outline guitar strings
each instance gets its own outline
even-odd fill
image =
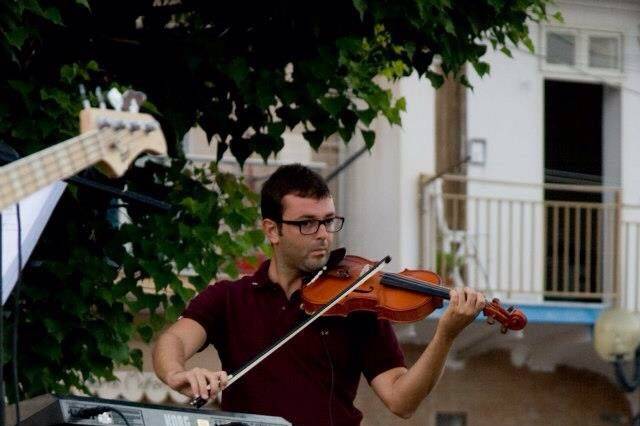
[[[97,163],[100,159],[100,153],[102,150],[100,143],[88,145],[80,143],[81,146],[70,144],[63,148],[58,148],[60,153],[65,148],[67,154],[71,159],[66,166],[61,166],[59,159],[53,159],[53,154],[50,161],[41,161],[42,169],[44,169],[44,175],[48,175],[57,170],[63,171],[70,167],[73,170],[72,175],[85,168],[85,166],[79,167],[75,163],[74,158],[78,158],[78,154],[85,158],[89,164],[87,166]],[[21,164],[16,167],[16,171],[22,178],[24,183],[23,187],[27,187],[33,185],[38,186],[39,180],[37,174],[23,169],[25,169],[26,164]],[[86,140],[95,139],[99,142],[103,143],[107,143],[112,140],[117,141],[121,138],[121,134],[125,134],[130,131],[126,129],[121,131],[115,132],[106,141],[100,140],[98,132],[88,135],[84,134],[66,141],[62,143],[77,142],[80,137]],[[141,135],[134,135],[128,138],[129,143],[144,136]],[[39,157],[33,157],[30,162],[34,161]],[[44,179],[52,182],[56,179]],[[31,171],[33,166],[29,165]],[[37,153],[40,154],[47,150]],[[3,193],[8,193],[4,190]]]
[[[50,161],[43,161],[42,157],[49,158],[55,158],[56,154],[66,150],[68,156],[72,156],[79,152],[79,148],[75,146],[78,141],[88,140],[95,137],[97,132],[93,132],[90,134],[85,134],[74,137],[57,145],[52,146],[32,155],[23,158],[6,166],[6,173],[11,173],[17,175],[17,178],[23,182],[21,186],[22,192],[28,192],[28,187],[35,183],[38,187],[38,173],[34,172],[34,164],[36,160],[40,161],[41,168],[45,176],[44,180],[53,181],[56,179],[47,178],[56,168],[61,171],[65,170],[64,166],[60,166],[59,157],[57,163],[54,159]],[[78,169],[73,164],[69,162],[72,170]],[[11,189],[16,193],[15,187],[11,184]],[[82,151],[87,151],[83,147]]]

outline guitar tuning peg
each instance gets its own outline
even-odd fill
[[[88,109],[91,107],[89,99],[87,97],[85,88],[84,84],[79,84],[79,90],[82,102],[82,104],[84,109]]]
[[[106,109],[106,105],[102,91],[100,86],[97,86],[95,90],[95,93],[98,100],[98,105],[100,109]]]
[[[143,104],[147,97],[143,92],[129,89],[124,92],[123,97],[123,106],[124,110],[135,113],[139,112],[139,107]]]
[[[123,97],[119,90],[118,89],[114,87],[114,88],[110,89],[108,93],[107,94],[107,98],[109,102],[115,110],[120,111],[122,110],[123,102]]]

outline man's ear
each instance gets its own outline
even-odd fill
[[[271,244],[278,244],[280,235],[278,224],[274,221],[270,219],[262,219],[262,228],[267,238]]]

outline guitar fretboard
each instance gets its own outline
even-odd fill
[[[0,168],[0,211],[42,188],[58,180],[66,178],[100,161],[102,156],[101,151],[102,144],[107,142],[108,137],[104,132],[95,130],[83,134],[13,162]]]

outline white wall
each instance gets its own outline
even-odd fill
[[[538,65],[539,60],[536,56],[512,48],[513,60],[500,52],[491,52],[485,57],[491,66],[491,74],[481,79],[472,71],[469,77],[474,89],[467,92],[467,132],[469,138],[481,138],[486,140],[486,164],[482,166],[469,165],[468,174],[471,179],[483,179],[525,183],[542,184],[544,179],[543,84]],[[543,267],[542,202],[543,194],[542,187],[509,185],[471,182],[468,186],[468,196],[480,198],[475,204],[470,205],[467,211],[468,231],[477,236],[478,258],[488,275],[488,279],[474,284],[482,288],[520,288],[522,294],[509,296],[521,300],[527,298],[526,293],[539,293],[543,287],[542,273]],[[517,200],[511,205],[488,200],[495,198]],[[538,26],[531,26],[531,39],[538,39]],[[478,276],[472,262],[468,276]]]
[[[417,199],[418,181],[420,173],[435,173],[435,117],[434,104],[435,92],[428,80],[420,80],[414,75],[401,81],[392,88],[397,96],[404,96],[407,102],[407,112],[402,115],[403,127],[390,127],[386,121],[378,120],[374,124],[377,135],[375,144],[370,154],[366,153],[350,166],[341,176],[341,201],[347,221],[339,239],[351,253],[374,259],[378,259],[388,254],[392,256],[392,263],[386,270],[395,271],[405,268],[417,268],[419,264],[418,253],[418,212]],[[358,137],[348,143],[343,159],[360,149],[364,142]]]
[[[487,164],[483,167],[469,166],[468,173],[471,178],[499,179],[520,182],[542,182],[544,158],[543,147],[543,85],[538,68],[538,58],[514,49],[512,59],[499,52],[487,53],[486,61],[491,64],[491,74],[481,79],[471,70],[468,77],[474,89],[467,92],[467,129],[468,139],[481,138],[487,141]],[[530,29],[532,38],[537,38],[537,26]],[[492,188],[485,188],[487,195],[492,192]]]

